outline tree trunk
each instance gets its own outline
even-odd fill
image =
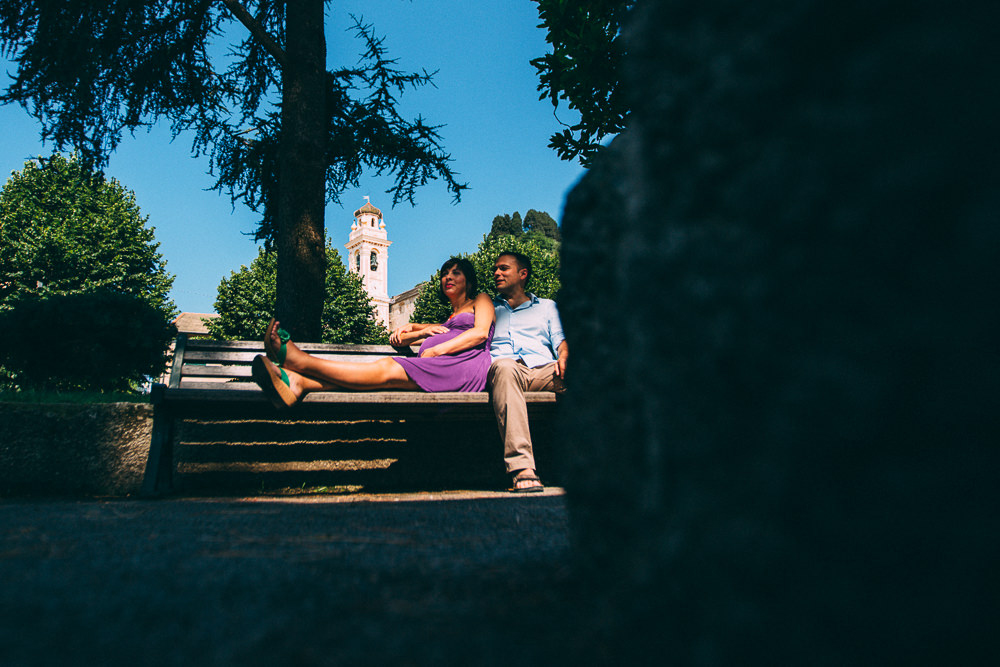
[[[324,209],[325,205],[325,69],[324,0],[298,0],[286,4],[286,49],[288,63],[282,74],[282,112],[279,152],[279,172],[277,256],[277,316],[297,340],[320,340],[322,307],[324,302],[325,250]]]

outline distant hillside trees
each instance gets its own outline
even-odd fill
[[[134,388],[147,376],[158,374],[164,367],[166,350],[173,333],[170,323],[177,310],[168,295],[173,282],[146,216],[142,215],[133,193],[116,181],[86,167],[76,156],[55,155],[26,162],[22,171],[13,173],[0,192],[0,342],[4,381],[8,387],[84,388],[116,390]]]
[[[524,231],[521,217],[519,213],[515,211],[513,215],[507,214],[497,215],[493,220],[491,230],[488,236],[493,237],[507,235],[520,236]]]
[[[268,321],[274,315],[277,293],[277,255],[262,248],[249,267],[244,266],[220,282],[215,308],[220,317],[208,322],[209,333],[218,339],[239,339],[256,340],[262,338]],[[383,344],[388,343],[388,334],[384,326],[376,322],[374,306],[357,275],[347,271],[337,250],[327,240],[327,251],[325,293],[321,324],[321,342],[332,343]]]
[[[546,212],[529,209],[524,218],[523,223],[523,227],[526,233],[530,235],[535,233],[558,242],[561,241],[561,234],[558,226],[555,220]]]
[[[490,232],[486,237],[493,238],[509,235],[517,237],[526,234],[540,239],[545,238],[558,242],[561,240],[560,230],[554,218],[547,212],[529,209],[523,219],[519,213],[497,215],[493,220]]]

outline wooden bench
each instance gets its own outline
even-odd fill
[[[251,361],[257,355],[265,352],[261,341],[221,341],[193,338],[181,333],[176,340],[173,359],[166,384],[157,383],[152,386],[151,401],[154,406],[154,424],[142,492],[149,497],[171,492],[174,485],[174,446],[178,422],[183,419],[293,419],[300,421],[386,419],[450,421],[457,420],[495,420],[488,392],[455,392],[379,391],[375,392],[337,391],[309,393],[299,404],[288,410],[276,410],[251,378]],[[296,343],[304,351],[324,358],[351,361],[373,361],[384,356],[417,356],[417,348],[364,345]],[[549,392],[534,392],[526,395],[533,431],[537,423],[547,428],[555,412],[556,394]],[[497,457],[503,452],[498,443]]]

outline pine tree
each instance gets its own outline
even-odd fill
[[[218,188],[262,214],[258,237],[276,248],[278,259],[277,313],[309,338],[319,338],[325,279],[325,204],[357,181],[366,166],[394,176],[393,203],[414,200],[415,188],[439,177],[457,199],[466,186],[456,181],[435,125],[400,117],[396,100],[404,90],[431,84],[430,73],[400,71],[371,27],[355,20],[354,30],[364,53],[357,65],[326,70],[325,0],[192,2],[188,0],[63,0],[0,0],[0,51],[16,65],[11,82],[0,97],[0,103],[18,103],[31,111],[42,125],[42,136],[58,149],[72,145],[86,163],[101,167],[118,145],[121,135],[166,119],[175,135],[191,130],[195,155],[208,154]],[[216,47],[221,35],[239,35],[245,35],[227,51]]]

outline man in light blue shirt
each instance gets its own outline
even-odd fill
[[[494,301],[496,316],[496,327],[491,346],[492,362],[488,378],[492,401],[501,437],[504,441],[506,470],[513,477],[512,492],[520,493],[541,492],[544,488],[536,472],[524,393],[530,391],[563,391],[568,351],[555,302],[525,292],[531,276],[531,259],[519,253],[502,253],[495,262],[494,279],[499,294]]]

